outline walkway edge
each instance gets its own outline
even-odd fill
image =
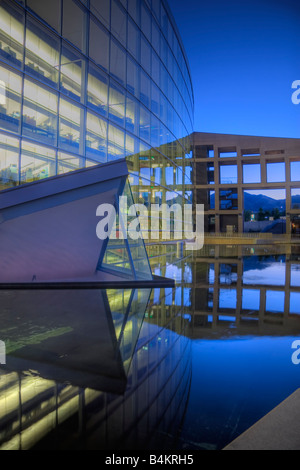
[[[222,450],[300,450],[300,388],[290,396],[273,410],[255,424]]]

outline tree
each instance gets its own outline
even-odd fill
[[[251,219],[252,212],[249,210],[245,210],[244,214],[244,218],[245,222],[249,222]]]
[[[257,220],[260,221],[266,220],[265,219],[265,214],[262,208],[260,208],[258,212]]]
[[[280,212],[278,208],[275,208],[273,212],[274,220],[276,220],[280,219]]]

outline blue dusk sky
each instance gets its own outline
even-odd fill
[[[300,0],[217,0],[208,2],[204,0],[168,0],[181,35],[190,64],[195,96],[195,131],[205,132],[300,138],[300,105],[292,104],[292,83],[296,80],[300,80]]]

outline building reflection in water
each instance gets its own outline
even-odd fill
[[[166,245],[164,254],[154,246],[149,249],[153,273],[176,279],[176,288],[93,291],[1,291],[1,338],[7,342],[7,365],[0,368],[0,449],[140,449],[190,449],[222,447],[291,391],[299,386],[298,371],[291,363],[290,340],[300,336],[300,251],[295,247],[287,252],[286,247],[247,247],[207,246],[195,257],[179,257],[177,247]],[[248,375],[238,376],[237,358],[246,345],[250,348],[247,365]],[[262,346],[266,352],[277,350],[278,364],[263,363]],[[274,397],[261,384],[264,373],[274,388]],[[226,354],[226,346],[231,348],[230,362],[224,364],[219,355]],[[241,338],[261,339],[263,343],[240,342]],[[254,371],[261,366],[260,375],[256,377]],[[240,400],[243,413],[238,409]]]
[[[0,368],[0,449],[62,448],[121,449],[160,445],[171,436],[175,438],[183,418],[190,388],[191,374],[190,341],[188,337],[190,298],[182,282],[186,275],[184,268],[186,261],[177,260],[175,251],[167,247],[162,260],[152,249],[156,274],[170,276],[178,281],[176,288],[107,290],[1,291],[0,336],[5,342],[7,350],[7,365]]]
[[[299,368],[292,363],[292,343],[300,338],[299,280],[300,252],[298,247],[272,245],[247,247],[219,245],[221,246],[205,246],[193,262],[193,312],[189,332],[192,339],[192,384],[185,419],[180,438],[181,447],[196,450],[218,450],[222,449],[268,413],[300,387]]]
[[[217,246],[206,246],[194,261],[193,266],[193,319],[191,327],[191,338],[205,337],[205,332],[211,331],[222,334],[223,329],[228,330],[228,334],[285,335],[299,333],[300,322],[300,252],[297,246],[292,248],[287,252],[287,247],[260,247],[256,248]]]

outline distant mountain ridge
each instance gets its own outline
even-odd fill
[[[249,210],[253,212],[258,212],[261,207],[265,212],[266,210],[271,211],[277,208],[285,211],[286,204],[286,200],[284,199],[277,200],[267,196],[263,195],[255,195],[245,192],[244,193],[244,209]],[[300,203],[300,196],[294,196],[293,199],[293,203]]]
[[[261,194],[259,195],[255,195],[248,193],[245,190],[244,195],[244,210],[248,210],[255,213],[261,208],[265,211],[271,211],[277,208],[280,210],[285,210],[286,206],[286,200],[282,199],[278,200]],[[299,210],[300,208],[300,195],[291,197],[293,204],[299,204]],[[215,207],[215,196],[216,195],[212,194],[210,199],[213,207]]]

